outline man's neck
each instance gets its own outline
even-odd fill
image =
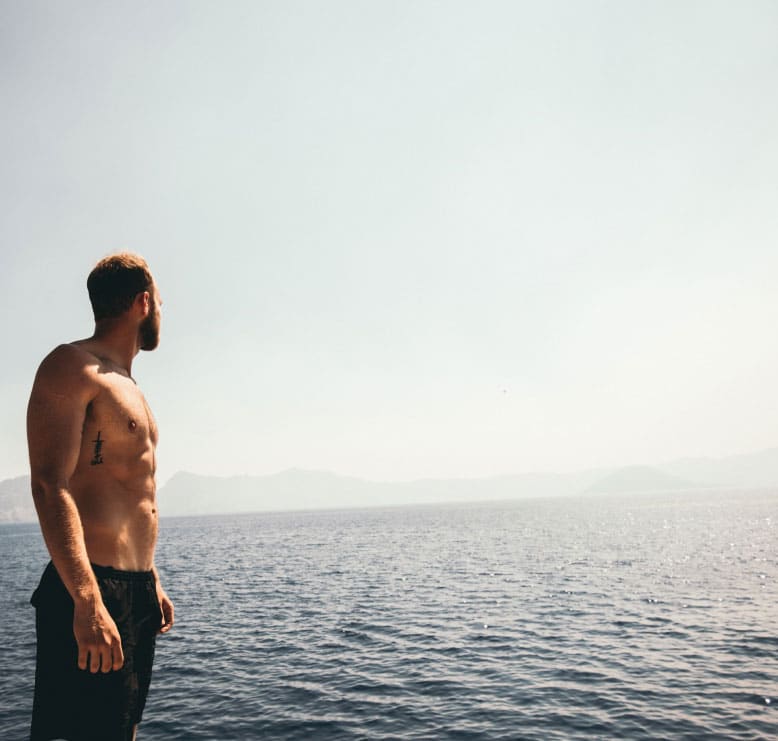
[[[105,320],[96,324],[94,333],[91,339],[100,348],[101,354],[113,364],[125,370],[131,378],[133,358],[138,354],[140,347],[137,328],[121,323],[115,323]]]

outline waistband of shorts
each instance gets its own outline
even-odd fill
[[[152,571],[125,571],[116,569],[110,566],[102,566],[91,562],[91,567],[94,573],[97,578],[112,579],[133,582],[140,582],[153,581],[155,578]]]

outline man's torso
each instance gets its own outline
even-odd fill
[[[101,357],[99,347],[89,340],[72,344],[85,352],[85,369],[96,386],[97,393],[87,407],[85,416],[77,465],[69,483],[69,488],[78,509],[83,527],[88,556],[93,563],[130,571],[145,571],[152,567],[157,531],[157,516],[155,496],[155,481],[157,430],[154,419],[143,395],[134,382],[120,369]]]

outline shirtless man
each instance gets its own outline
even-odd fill
[[[146,402],[131,375],[131,363],[139,351],[156,349],[159,339],[161,298],[144,259],[124,252],[101,260],[90,274],[87,284],[95,318],[93,337],[57,347],[43,361],[35,378],[28,409],[28,437],[33,498],[51,560],[32,599],[36,609],[37,659],[31,740],[54,739],[116,741],[134,739],[148,691],[156,632],[165,633],[173,626],[174,607],[160,584],[154,561],[158,522],[155,488],[157,428]]]

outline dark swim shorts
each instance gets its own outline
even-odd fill
[[[30,741],[47,741],[51,739],[66,739],[70,741],[124,741],[132,738],[133,726],[140,722],[150,683],[156,635],[161,623],[161,610],[156,594],[155,578],[152,572],[127,572],[92,564],[104,603],[119,628],[124,656],[123,669],[106,673],[78,669],[78,650],[73,631],[73,602],[53,565],[49,563],[31,600],[36,609],[37,652],[35,687]]]

